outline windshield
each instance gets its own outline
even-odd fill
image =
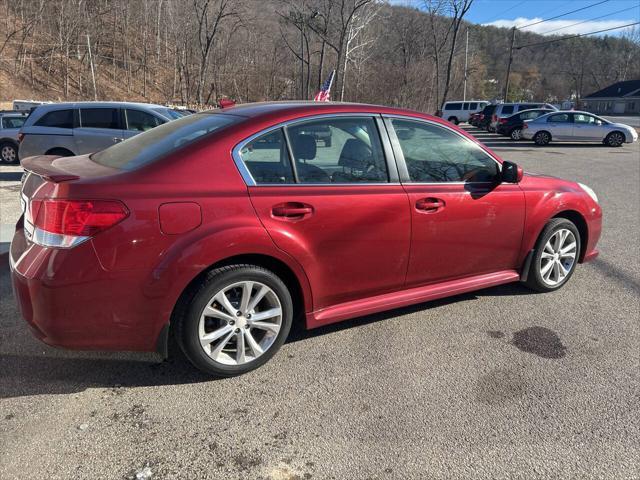
[[[152,110],[160,114],[166,118],[168,118],[172,120],[178,119],[183,117],[183,115],[172,109],[168,108],[164,108],[158,107],[160,108],[153,108]]]
[[[133,170],[150,163],[157,161],[180,148],[192,143],[204,136],[242,120],[244,118],[226,114],[215,114],[205,113],[186,116],[159,126],[114,145],[102,151],[93,154],[89,157],[97,163],[114,168],[125,170]]]

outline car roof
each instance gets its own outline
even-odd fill
[[[201,113],[216,114],[221,113],[228,114],[250,118],[265,116],[273,114],[292,115],[302,114],[309,115],[316,115],[326,113],[379,113],[425,117],[434,118],[440,121],[439,118],[420,112],[406,109],[358,103],[336,102],[294,101],[278,101],[276,102],[264,102],[241,104],[221,109],[209,110]]]
[[[124,107],[128,106],[131,107],[154,108],[169,108],[158,104],[145,103],[139,102],[106,101],[80,101],[76,102],[64,102],[47,104],[43,104],[36,107],[39,111],[63,109],[68,108],[95,107]]]

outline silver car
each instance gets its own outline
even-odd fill
[[[73,102],[42,105],[36,108],[27,119],[20,132],[21,136],[19,151],[20,158],[44,154],[66,156],[80,155],[96,152],[137,134],[177,118],[181,118],[180,114],[169,108],[152,104],[124,102]]]
[[[524,139],[534,140],[537,145],[545,145],[553,141],[590,142],[601,142],[612,147],[618,147],[625,143],[631,143],[637,141],[639,135],[633,127],[619,123],[613,123],[607,120],[587,112],[575,111],[560,111],[547,114],[530,121],[525,121],[522,133]]]
[[[20,129],[25,122],[27,115],[16,112],[12,112],[8,113],[0,112],[0,162],[5,163],[13,163],[18,161],[18,150],[19,146],[18,137]]]

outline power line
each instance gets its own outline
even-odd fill
[[[602,0],[602,1],[568,12],[546,19],[538,21],[522,26],[516,26],[515,29],[521,29],[536,25],[555,19],[574,13],[588,9],[601,4],[606,3],[611,0]]]
[[[589,19],[558,28],[544,32],[540,32],[541,35],[546,35],[550,33],[565,29],[592,21],[597,20],[630,10],[639,8],[639,6],[634,6],[620,10],[604,15]]]
[[[610,28],[597,31],[580,34],[575,35],[541,42],[532,43],[514,47],[517,50],[528,47],[541,45],[553,43],[566,40],[595,34],[624,28],[640,24],[640,22],[636,22],[625,25]]]

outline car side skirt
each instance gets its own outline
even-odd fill
[[[469,277],[408,289],[343,303],[307,314],[307,328],[314,328],[352,318],[442,298],[499,285],[519,281],[520,273],[515,270],[506,270]]]

